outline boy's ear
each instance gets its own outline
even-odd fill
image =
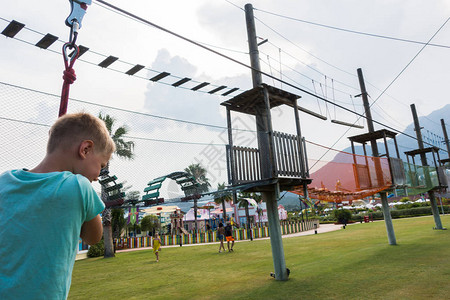
[[[90,140],[83,140],[80,144],[78,151],[81,158],[85,159],[88,153],[93,151],[94,149],[94,142]]]

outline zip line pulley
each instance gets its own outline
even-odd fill
[[[76,79],[75,70],[74,72],[73,66],[79,55],[79,49],[76,43],[78,32],[82,25],[82,20],[86,12],[87,8],[92,2],[92,0],[69,0],[71,7],[71,12],[65,21],[65,23],[70,29],[69,41],[62,46],[62,51],[65,67],[63,74],[63,78],[64,80],[62,89],[59,113],[59,117],[66,114],[67,110],[70,86]],[[73,52],[69,54],[68,51],[73,49]]]

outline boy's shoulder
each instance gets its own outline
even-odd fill
[[[85,177],[79,174],[74,174],[68,171],[55,172],[43,173],[36,173],[30,172],[26,169],[17,169],[4,172],[0,176],[0,180],[3,182],[10,182],[14,184],[46,184],[53,183],[58,184],[63,182],[68,184],[73,185],[77,184],[81,186],[90,185],[89,180]]]

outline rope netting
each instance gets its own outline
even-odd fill
[[[216,190],[217,185],[228,181],[226,146],[228,142],[228,133],[225,119],[219,121],[224,125],[210,125],[173,119],[101,105],[71,98],[68,113],[82,111],[88,112],[94,115],[109,115],[115,119],[115,128],[125,126],[130,130],[123,139],[134,142],[134,159],[122,159],[114,155],[110,163],[110,174],[114,175],[132,191],[139,191],[141,198],[148,182],[156,178],[173,172],[182,171],[192,164],[200,164],[206,171],[212,191]],[[44,156],[49,129],[56,119],[60,100],[59,96],[0,83],[0,101],[2,108],[0,115],[0,158],[0,173],[10,169],[31,168],[38,164]],[[309,171],[312,182],[308,187],[309,198],[332,202],[351,201],[371,196],[381,191],[391,189],[393,184],[387,158],[358,155],[332,149],[307,141],[306,145]],[[414,195],[423,193],[439,185],[437,168],[417,166],[403,162],[404,182],[397,190],[398,195]],[[243,147],[257,148],[257,137],[254,118],[243,116],[233,118],[233,136],[234,144]],[[161,188],[161,197],[168,199],[183,197],[184,193],[174,181],[166,181]],[[293,192],[299,194],[303,193],[301,187]],[[450,173],[448,169],[444,171],[449,178]],[[98,191],[101,185],[95,184]]]
[[[325,147],[311,142],[307,143],[308,162],[310,169],[310,177],[313,181],[308,187],[308,193],[310,198],[317,199],[322,201],[333,202],[351,201],[368,197],[388,188],[392,185],[392,180],[389,167],[389,163],[387,158],[374,157],[358,155]],[[319,159],[310,158],[310,154],[319,153],[324,153],[328,153]],[[303,196],[303,190],[300,188],[292,192]]]
[[[226,146],[228,139],[225,119],[222,126],[207,126],[164,118],[144,113],[128,111],[124,109],[110,107],[75,99],[70,99],[67,114],[81,111],[88,112],[94,115],[109,115],[116,120],[113,130],[125,125],[129,130],[128,134],[122,139],[134,142],[134,159],[122,159],[114,154],[110,162],[110,174],[117,176],[119,182],[125,182],[124,186],[132,186],[130,190],[138,191],[142,194],[148,182],[158,177],[169,173],[183,170],[192,164],[199,164],[207,170],[207,176],[213,190],[217,188],[218,183],[227,182],[226,155]],[[6,84],[0,82],[0,101],[2,108],[0,115],[0,158],[0,173],[10,169],[31,168],[37,165],[45,155],[46,145],[50,126],[56,121],[60,100],[59,95],[53,95]],[[167,181],[162,188],[162,197],[176,198],[185,195],[174,181]],[[95,184],[96,189],[100,191],[100,184]]]
[[[328,153],[318,159],[309,159],[310,175],[312,182],[308,187],[308,194],[309,198],[330,202],[340,203],[346,201],[360,200],[386,190],[396,196],[411,196],[425,193],[442,185],[438,177],[439,173],[436,167],[430,166],[420,166],[397,160],[389,162],[389,158],[359,155],[324,147],[308,141],[307,146],[308,155],[316,153]],[[393,165],[395,162],[399,163],[399,167],[404,175],[395,183],[391,175],[390,164]],[[441,181],[447,182],[450,175],[450,168],[442,169]],[[292,192],[303,196],[303,189],[300,187]]]

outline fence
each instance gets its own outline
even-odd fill
[[[218,242],[217,232],[198,233],[194,234],[170,235],[161,235],[161,245],[166,246],[179,245],[181,240],[181,244],[194,244]],[[153,243],[153,237],[136,237],[134,238],[124,238],[114,239],[114,244],[116,249],[132,249],[137,248],[152,247]],[[290,222],[284,220],[280,226],[283,235],[306,231],[314,229],[316,225],[319,228],[319,224],[317,220],[310,220],[306,221],[298,221]],[[256,227],[251,229],[238,229],[234,230],[233,235],[236,241],[245,240],[250,239],[250,232],[253,238],[260,238],[269,237],[268,227]]]
[[[274,132],[273,134],[275,169],[276,176],[293,177],[302,177],[303,169],[307,168],[302,166],[305,160],[301,158],[302,150],[298,147],[302,147],[303,143],[299,139],[297,135],[288,134],[279,132]],[[232,148],[234,160],[233,173],[234,171],[236,183],[245,183],[245,182],[261,180],[262,178],[260,166],[260,151],[256,148],[233,146]]]
[[[298,177],[302,177],[302,169],[301,163],[303,163],[303,159],[301,157],[302,151],[303,150],[299,148],[302,144],[298,136],[290,134],[278,132],[274,132],[274,140],[276,169],[277,175],[281,176]]]

